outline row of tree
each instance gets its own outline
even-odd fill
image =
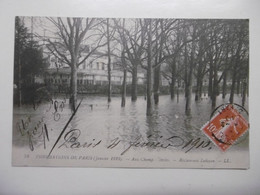
[[[222,97],[225,98],[227,91],[227,80],[231,81],[229,102],[233,103],[234,99],[235,87],[236,85],[238,93],[242,83],[242,104],[244,105],[247,92],[248,81],[249,55],[249,43],[248,20],[206,20],[168,19],[136,19],[132,20],[133,25],[128,28],[121,24],[124,19],[114,21],[116,29],[122,29],[120,42],[123,47],[122,51],[125,50],[126,56],[131,68],[133,83],[136,77],[134,70],[139,66],[146,70],[147,82],[147,115],[152,114],[152,108],[153,102],[158,105],[159,97],[161,75],[170,80],[171,98],[173,99],[178,90],[180,83],[184,82],[185,86],[186,105],[185,110],[189,114],[191,110],[191,102],[193,85],[194,81],[196,82],[195,95],[195,101],[199,101],[202,96],[203,83],[204,79],[208,80],[208,88],[207,92],[212,101],[212,108],[216,107],[216,98],[219,94],[220,83],[222,83]],[[136,96],[132,92],[132,99]]]
[[[108,102],[111,102],[111,57],[116,58],[116,62],[119,67],[124,73],[122,88],[122,101],[121,106],[125,106],[126,86],[126,76],[129,71],[132,76],[131,98],[133,102],[137,100],[137,75],[140,70],[146,74],[146,81],[147,115],[152,115],[153,111],[153,105],[159,103],[159,97],[161,81],[162,76],[169,80],[171,97],[173,99],[179,92],[179,88],[182,82],[185,87],[186,105],[185,110],[188,115],[191,110],[191,101],[194,82],[196,83],[195,92],[195,101],[200,100],[204,88],[203,81],[207,79],[208,87],[207,92],[212,101],[212,107],[216,107],[216,98],[219,93],[221,88],[223,99],[227,95],[227,81],[231,81],[229,101],[233,104],[235,89],[240,90],[242,88],[243,105],[248,90],[249,44],[248,20],[186,19],[127,19],[63,18],[46,18],[45,20],[52,24],[55,28],[53,36],[55,39],[44,37],[44,41],[48,41],[48,50],[62,62],[68,64],[71,68],[71,100],[72,108],[75,109],[77,105],[77,75],[78,67],[96,51],[99,49],[103,50],[108,60]],[[88,54],[83,56],[84,49],[84,45],[91,45],[91,49]]]

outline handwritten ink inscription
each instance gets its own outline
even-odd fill
[[[16,130],[19,132],[20,136],[25,137],[27,138],[29,147],[32,152],[35,148],[35,144],[40,142],[43,143],[44,150],[45,149],[47,148],[47,142],[51,141],[50,140],[49,135],[50,133],[53,129],[49,127],[49,125],[45,120],[47,116],[48,119],[48,114],[52,116],[54,122],[58,122],[59,121],[61,117],[61,113],[62,113],[65,107],[66,100],[65,98],[62,100],[58,100],[48,99],[46,108],[47,107],[42,114],[40,118],[35,116],[33,111],[30,115],[27,115],[16,122]],[[33,110],[36,111],[39,109],[39,104],[41,103],[33,103],[32,106]]]
[[[20,120],[20,122],[17,122],[16,127],[18,131],[19,131],[21,136],[26,136],[28,139],[28,144],[31,151],[35,150],[34,149],[34,140],[41,141],[43,144],[45,149],[46,147],[46,142],[49,141],[49,130],[44,120],[44,117],[42,117],[35,123],[31,120],[31,116],[27,116],[26,118]]]
[[[50,143],[50,131],[54,130],[47,125],[44,116],[37,120],[33,119],[33,115],[29,115],[17,122],[16,127],[19,132],[21,136],[26,136],[28,140],[28,144],[31,151],[35,150],[34,149],[34,143],[41,141],[45,150],[47,147],[47,142],[49,143],[48,145],[51,149],[48,156],[50,156],[55,148],[58,150],[61,149],[91,149],[102,146],[108,150],[121,149],[120,155],[122,156],[126,154],[129,150],[138,148],[165,149],[171,150],[172,149],[179,149],[187,153],[193,150],[202,149],[211,150],[211,142],[202,140],[202,138],[195,138],[187,140],[180,136],[176,135],[168,136],[170,137],[160,136],[158,137],[157,141],[149,141],[150,139],[154,138],[153,135],[149,135],[145,138],[141,136],[138,136],[129,140],[125,140],[119,137],[112,138],[107,145],[104,140],[96,138],[89,138],[85,141],[82,141],[82,134],[80,129],[67,129],[70,123],[76,114],[81,104],[81,102],[77,105],[77,109],[73,112],[63,128],[59,134],[54,140],[56,139],[55,143],[53,144]],[[44,114],[53,116],[53,121],[58,122],[64,109],[66,105],[66,99],[61,101],[55,100],[50,100]],[[84,128],[84,132],[88,131]],[[146,138],[148,141],[145,141]],[[57,129],[54,131],[58,131]]]
[[[123,155],[127,153],[130,149],[135,148],[148,148],[157,149],[155,148],[168,149],[179,148],[183,150],[187,153],[192,150],[197,149],[205,149],[210,150],[211,148],[211,142],[209,141],[203,141],[201,138],[191,139],[188,141],[179,136],[172,136],[168,138],[163,138],[165,137],[161,136],[159,141],[153,142],[155,141],[140,141],[145,139],[144,138],[140,136],[135,139],[135,140],[131,141],[127,141],[119,138],[120,137],[116,137],[116,138],[111,140],[110,144],[109,144],[105,147],[108,149],[113,149],[122,147],[121,143],[122,144],[127,148],[123,150],[119,155]],[[73,149],[80,148],[84,149],[89,148],[94,148],[101,145],[102,142],[103,144],[103,140],[93,139],[90,141],[85,141],[81,142],[80,139],[81,131],[78,129],[73,129],[64,135],[61,145],[60,144],[58,148],[68,148]],[[148,138],[152,138],[151,134]]]
[[[64,97],[64,100],[60,101],[56,100],[51,100],[49,103],[49,108],[45,111],[48,112],[52,110],[53,110],[52,113],[54,121],[58,121],[59,120],[61,116],[61,111],[62,113],[65,106],[66,100]]]

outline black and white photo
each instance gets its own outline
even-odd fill
[[[127,167],[150,168],[249,168],[249,113],[248,109],[249,95],[249,19],[204,19],[162,18],[100,18],[40,17],[16,16],[15,21],[14,69],[13,98],[13,143],[12,166],[58,166],[81,167]],[[208,134],[203,131],[203,126],[208,128]],[[224,112],[228,108],[228,115]]]

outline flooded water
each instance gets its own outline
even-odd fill
[[[127,96],[126,105],[123,109],[121,106],[121,97],[113,97],[110,104],[107,103],[107,97],[93,96],[83,96],[81,104],[77,112],[70,122],[68,123],[72,113],[67,99],[61,95],[50,102],[43,103],[34,107],[30,105],[23,106],[19,108],[14,105],[13,134],[13,145],[20,147],[28,147],[28,138],[32,149],[39,147],[46,147],[43,139],[54,142],[60,134],[63,129],[65,134],[72,129],[80,130],[80,138],[86,140],[94,142],[100,139],[110,141],[118,136],[125,141],[133,139],[137,137],[147,140],[155,141],[162,137],[169,137],[175,135],[182,137],[186,140],[198,137],[209,140],[200,129],[210,119],[211,109],[211,99],[205,98],[198,102],[192,101],[192,111],[191,116],[185,116],[185,99],[183,95],[179,97],[178,103],[177,99],[171,100],[169,95],[160,96],[159,105],[155,107],[154,116],[146,117],[146,100],[140,96],[136,102],[131,102],[131,98]],[[228,96],[224,101],[220,95],[217,99],[217,105],[223,104],[228,102]],[[25,136],[28,131],[35,131],[32,137]],[[241,97],[236,96],[234,102],[241,103]],[[48,134],[43,133],[47,128]],[[248,141],[241,145],[248,145]],[[37,136],[42,139],[35,139]]]

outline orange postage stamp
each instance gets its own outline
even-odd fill
[[[238,111],[232,104],[229,104],[225,106],[207,123],[206,123],[202,129],[205,134],[223,151],[225,151],[238,140],[238,138],[242,136],[248,129],[249,128],[249,124],[245,118]]]

